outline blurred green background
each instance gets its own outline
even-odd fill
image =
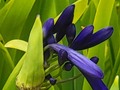
[[[12,48],[6,48],[5,45],[8,41],[15,39],[20,39],[26,41],[28,41],[29,35],[34,23],[36,17],[39,13],[42,24],[49,18],[53,18],[57,21],[57,17],[68,5],[75,4],[75,10],[73,24],[74,22],[77,28],[77,34],[82,30],[81,26],[85,27],[85,26],[93,24],[95,28],[94,31],[95,32],[99,30],[104,27],[111,26],[114,28],[114,32],[111,38],[103,43],[100,44],[87,50],[80,51],[87,57],[90,58],[93,56],[98,56],[100,60],[99,61],[98,65],[102,70],[104,73],[104,78],[103,80],[104,82],[110,90],[120,90],[120,78],[119,80],[120,72],[120,0],[0,0],[0,52],[0,89],[7,90],[11,90],[9,89],[3,89],[3,87],[6,88],[10,87],[8,83],[12,83],[8,80],[8,78],[15,68],[18,62],[23,55],[24,53],[23,51],[12,49],[10,49],[15,47],[9,46]],[[56,85],[55,86],[50,88],[50,90],[91,90],[91,88],[88,83],[84,78],[83,76],[76,79],[62,84]],[[74,68],[69,72],[67,72],[63,71],[60,75],[59,79],[64,79],[69,78],[75,76],[79,74],[79,71],[75,68]],[[67,43],[66,39],[64,39],[61,43],[66,44]],[[13,81],[13,86],[15,86],[15,81]],[[16,90],[16,88],[11,88],[12,90]],[[7,81],[7,86],[6,84]]]

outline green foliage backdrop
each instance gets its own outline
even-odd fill
[[[74,3],[75,5],[74,19],[73,22],[76,25],[77,29],[77,34],[81,31],[82,27],[93,24],[95,28],[94,31],[95,32],[100,29],[107,26],[111,26],[114,28],[114,32],[111,38],[108,40],[92,48],[82,51],[82,53],[86,56],[90,58],[93,56],[98,56],[100,60],[98,64],[104,73],[104,78],[103,80],[104,82],[110,90],[120,90],[120,78],[119,80],[120,72],[120,0],[0,0],[0,90],[17,90],[15,82],[18,74],[23,64],[23,58],[27,58],[23,51],[26,51],[27,44],[26,42],[32,44],[30,40],[28,42],[29,35],[35,21],[37,15],[39,14],[40,16],[41,21],[38,23],[44,23],[48,18],[52,18],[56,21],[60,14],[64,9],[66,7]],[[49,90],[91,90],[91,88],[86,80],[83,76],[82,76],[78,78],[64,83],[61,83],[51,87]],[[63,71],[60,75],[59,79],[63,78],[64,79],[73,77],[79,74],[80,73],[75,67],[69,72]],[[67,43],[66,39],[62,39],[61,43],[66,44]],[[42,47],[40,43],[35,46],[36,47]],[[34,34],[31,38],[31,40],[34,39],[33,42],[35,39]],[[34,52],[29,54],[30,55],[34,54]],[[41,29],[41,26],[37,27]],[[21,41],[17,39],[25,40]],[[7,42],[11,40],[13,40],[13,41],[9,42]],[[37,51],[41,53],[43,51]],[[12,39],[16,39],[16,41],[15,41]],[[42,35],[41,33],[38,35]],[[38,55],[37,58],[39,58]]]

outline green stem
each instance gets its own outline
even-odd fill
[[[79,77],[83,75],[81,74],[79,74],[75,76],[67,79],[65,80],[58,81],[56,84],[64,83],[78,78]]]
[[[61,67],[57,64],[54,65],[50,66],[49,68],[45,70],[45,75],[47,75],[53,71]]]

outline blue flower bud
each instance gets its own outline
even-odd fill
[[[76,28],[74,24],[70,24],[67,28],[66,32],[66,36],[68,43],[68,45],[70,45],[74,39],[76,34]]]
[[[94,25],[90,25],[86,27],[79,33],[79,34],[75,39],[70,46],[71,48],[75,50],[79,50],[83,49],[84,45],[88,42],[92,35],[94,27],[92,26]]]
[[[104,28],[93,34],[91,38],[90,39],[83,48],[86,49],[84,48],[89,48],[99,44],[104,41],[106,40],[112,35],[113,31],[113,27],[107,27],[105,28]]]
[[[63,65],[65,61],[66,63],[68,54],[65,50],[61,49],[60,51],[59,49],[58,56],[58,62],[61,67],[62,63]]]
[[[54,19],[52,18],[48,19],[44,24],[42,30],[43,28],[43,36],[45,40],[50,34],[51,36],[54,25]]]
[[[53,78],[52,77],[49,73],[45,78],[45,79],[49,80],[52,85],[55,85],[57,80]]]
[[[49,36],[47,40],[47,44],[57,43],[56,42],[56,41],[53,35]]]
[[[106,40],[111,36],[113,32],[113,28],[112,27],[108,27],[104,28],[93,34],[92,35],[93,31],[93,26],[89,26],[85,27],[75,39],[72,43],[70,47],[75,50],[80,50],[89,48],[94,46]]]
[[[72,23],[74,14],[74,9],[75,5],[70,5],[72,6],[68,6],[62,13],[56,22],[54,28],[53,33],[57,33],[56,35],[56,39],[58,43],[64,36],[66,32],[66,28]]]
[[[48,45],[49,44],[56,43],[56,41],[53,35],[51,34],[50,36],[45,39],[44,40],[44,46]]]
[[[52,85],[55,85],[57,80],[53,78],[50,78],[49,80]]]
[[[98,63],[99,59],[99,58],[95,56],[89,59],[96,64]]]
[[[70,71],[72,69],[73,65],[71,62],[66,62],[64,66],[63,65],[63,69],[67,70],[65,71]]]

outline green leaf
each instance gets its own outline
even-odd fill
[[[5,59],[9,66],[10,66],[11,70],[14,68],[14,64],[9,53],[2,43],[0,41],[0,50],[2,53]]]
[[[40,8],[42,8],[41,5],[43,0],[36,0],[27,18],[27,20],[26,20],[21,33],[20,38],[21,39],[26,40],[27,42],[29,35],[29,34],[35,21],[36,17],[40,12]]]
[[[42,23],[46,21],[48,18],[52,18],[56,17],[56,13],[55,2],[54,0],[46,0],[48,1],[44,0],[43,0],[40,12],[41,19]]]
[[[107,48],[108,48],[108,52],[106,53],[106,57],[110,57],[108,58],[106,58],[106,60],[105,65],[106,63],[105,68],[106,66],[105,71],[105,79],[104,80],[107,85],[109,84],[110,85],[109,83],[113,84],[112,83],[110,80],[112,80],[113,81],[115,77],[113,78],[111,78],[112,74],[113,76],[112,69],[117,66],[115,66],[116,59],[118,52],[120,44],[119,40],[120,42],[119,36],[120,38],[119,34],[119,30],[120,28],[119,24],[118,15],[116,11],[116,5],[115,3],[112,13],[110,23],[110,25],[114,27],[114,31],[112,36],[109,40]],[[114,71],[115,75],[117,72],[118,71]],[[118,42],[117,44],[115,43]]]
[[[20,39],[27,41],[28,41],[29,35],[31,30],[36,18],[37,14],[41,13],[40,12],[41,4],[42,4],[42,0],[35,0],[34,5],[33,4],[31,11],[30,9],[29,15],[28,15],[26,20],[23,26],[22,31],[20,34],[19,40]],[[23,52],[17,50],[15,54],[14,62],[15,64],[16,65],[21,57],[22,57],[23,53]]]
[[[74,90],[74,81],[72,79],[71,81],[60,84],[62,85],[62,89],[60,90]],[[72,70],[68,72],[66,71],[62,72],[61,78],[64,80],[65,79],[70,78],[74,76],[74,69],[72,69]]]
[[[95,32],[101,29],[102,28],[103,28],[110,25],[110,21],[113,8],[113,7],[115,0],[100,0],[98,5],[97,8],[96,14],[95,17],[93,24],[94,26],[94,30]],[[97,56],[99,59],[98,66],[100,66],[100,67],[104,72],[105,66],[104,68],[105,64],[105,59],[106,61],[105,54],[105,44],[107,43],[104,43],[100,44],[94,47],[89,49],[88,53],[88,57],[90,58],[94,56]],[[86,88],[90,85],[87,85],[85,89],[88,89]]]
[[[119,85],[118,87],[119,80],[119,76],[116,76],[113,84],[112,83],[112,88],[111,86],[110,90],[119,90]]]
[[[110,88],[115,78],[116,74],[119,69],[120,63],[120,49],[119,49],[116,59],[116,61],[113,69],[112,70],[110,80],[108,86]]]
[[[74,90],[83,90],[83,86],[84,76],[81,75],[80,77],[74,80]],[[74,68],[74,76],[81,74],[80,73],[80,71],[76,68]]]
[[[100,0],[97,8],[96,15],[94,20],[94,24],[95,30],[93,31],[98,31],[100,29],[104,27],[109,26],[112,12],[115,0]],[[109,3],[108,4],[108,2],[109,2]],[[104,18],[103,19],[103,17],[104,17]]]
[[[29,0],[29,2],[26,0],[11,0],[1,9],[0,10],[0,31],[5,41],[8,41],[15,38],[19,38],[20,35],[24,24],[27,18],[27,16],[28,16],[31,9],[35,1],[36,0]]]
[[[94,2],[96,9],[100,0],[90,0]]]
[[[73,23],[76,23],[81,16],[83,14],[87,7],[88,0],[79,0],[74,3],[75,4],[75,8],[74,15]]]
[[[20,50],[26,52],[27,50],[28,43],[26,41],[20,40],[14,39],[16,40],[12,40],[6,43],[5,46],[5,47],[10,48],[12,48]]]
[[[41,84],[44,80],[45,76],[43,62],[44,58],[43,60],[43,40],[42,31],[42,27],[41,23],[40,18],[38,15],[37,17],[34,24],[32,29],[30,35],[28,43],[28,46],[26,54],[26,60],[24,62],[19,74],[18,74],[16,83],[19,88],[22,89],[34,89],[32,88],[40,89],[40,86]]]
[[[96,11],[95,5],[93,1],[90,1],[90,2],[85,12],[82,16],[81,18],[77,23],[78,25],[79,23],[78,28],[80,28],[80,26],[84,26],[82,27],[89,25],[93,23]]]
[[[1,9],[0,10],[0,30],[1,34],[3,37],[5,42],[9,41],[13,39],[20,38],[21,33],[23,29],[23,27],[28,16],[35,2],[35,0],[28,0],[30,1],[24,0],[10,0],[9,2],[5,4],[5,6]],[[16,50],[14,50],[10,49],[9,51],[12,58],[14,62],[16,62],[15,60]],[[26,35],[25,33],[24,35]],[[16,63],[15,64],[16,66]]]
[[[5,83],[7,79],[14,67],[14,64],[12,59],[8,51],[0,41],[0,58],[1,56],[0,62],[1,60],[0,67],[1,67],[0,70],[0,81],[1,79],[0,89],[2,89],[2,88]]]
[[[23,64],[24,60],[26,60],[26,54],[23,55],[23,56],[15,67],[14,69],[7,80],[3,88],[3,90],[10,90],[10,89],[14,90],[18,90],[16,86],[16,78]]]
[[[63,12],[62,11],[65,7],[69,5],[69,0],[55,0],[56,13],[59,14],[61,13],[59,12]],[[62,3],[61,4],[61,2],[62,2]]]

